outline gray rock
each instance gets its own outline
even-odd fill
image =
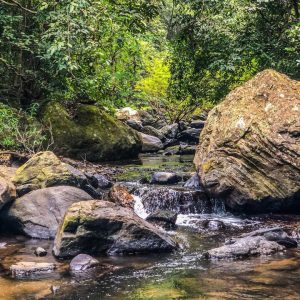
[[[47,263],[27,262],[18,262],[10,267],[10,270],[12,277],[19,278],[42,274],[46,273],[50,273],[54,271],[56,267],[56,265],[52,263]]]
[[[145,134],[157,137],[158,138],[162,141],[163,141],[167,138],[160,132],[161,131],[151,126],[145,126],[142,131]]]
[[[158,138],[154,136],[148,135],[141,133],[138,134],[140,135],[142,142],[142,152],[156,152],[164,148],[161,140]]]
[[[68,210],[60,227],[55,238],[53,252],[55,256],[62,258],[73,257],[81,253],[93,254],[106,253],[112,255],[118,254],[149,253],[167,251],[171,251],[177,247],[176,243],[169,237],[151,224],[140,218],[130,209],[122,207],[110,202],[93,200],[89,201],[85,201],[73,204]]]
[[[138,120],[130,119],[132,120],[127,120],[126,123],[128,126],[138,131],[142,131],[143,129],[142,122],[140,121],[136,121]]]
[[[297,247],[297,241],[290,237],[288,235],[282,228],[278,227],[273,227],[275,228],[267,228],[261,229],[244,234],[240,237],[245,237],[262,236],[265,238],[269,241],[274,241],[281,245],[287,247],[285,248],[290,248]]]
[[[97,187],[101,189],[106,189],[112,187],[113,183],[104,175],[98,174],[94,174],[94,177],[97,181]]]
[[[205,122],[206,121],[198,120],[194,120],[190,123],[190,127],[200,129],[204,128]]]
[[[225,259],[240,258],[244,258],[252,256],[269,255],[277,252],[284,251],[285,247],[273,241],[269,241],[265,238],[261,236],[254,236],[252,237],[246,237],[238,239],[231,244],[222,246],[223,247],[216,248],[208,251],[206,255],[210,258],[215,259]]]
[[[157,225],[167,230],[171,230],[176,228],[177,213],[171,211],[161,210],[157,210],[149,215],[146,219],[146,221]]]
[[[176,123],[169,125],[167,125],[165,126],[160,129],[160,132],[165,136],[170,139],[174,139],[177,135],[179,127],[180,126]]]
[[[180,181],[180,179],[175,173],[169,172],[157,172],[152,175],[151,184],[174,184]]]
[[[85,254],[80,254],[75,257],[74,257],[70,263],[70,267],[71,271],[76,272],[86,271],[87,270],[95,267],[101,264],[100,263],[97,259],[96,259],[89,255]]]
[[[62,220],[65,213],[69,206],[73,203],[85,200],[90,200],[91,196],[82,190],[69,186],[58,186],[37,190],[29,193],[15,200],[11,207],[1,213],[2,223],[6,225],[6,230],[13,230],[19,233],[27,235],[34,238],[43,239],[52,239],[55,235],[60,221]]]
[[[178,136],[178,140],[182,142],[185,142],[189,144],[191,143],[195,144],[199,142],[200,135],[201,131],[201,129],[193,128],[191,128],[181,132]]]
[[[201,188],[200,179],[197,173],[195,173],[184,185],[184,187],[193,189],[198,190],[202,189]]]
[[[39,247],[35,249],[34,254],[39,257],[43,257],[47,255],[47,251],[43,248],[41,247]]]

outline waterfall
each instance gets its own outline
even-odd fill
[[[223,199],[216,198],[212,198],[210,199],[212,206],[212,213],[220,215],[225,214],[226,212],[225,204]]]
[[[141,198],[139,196],[133,195],[135,201],[134,208],[135,213],[141,218],[146,219],[149,214],[146,211],[142,202]]]

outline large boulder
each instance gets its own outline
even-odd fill
[[[57,153],[78,159],[86,159],[89,161],[99,161],[116,160],[130,158],[137,156],[141,149],[141,142],[136,132],[132,129],[109,115],[102,109],[94,105],[78,105],[71,112],[67,111],[59,102],[50,102],[44,106],[42,111],[43,121],[46,124],[51,124],[52,133],[54,140],[54,148]]]
[[[55,239],[53,251],[56,257],[63,258],[72,257],[81,253],[92,254],[106,253],[109,254],[125,254],[170,251],[174,249],[176,245],[170,238],[156,228],[151,224],[140,218],[130,209],[121,207],[111,202],[91,200],[77,203],[72,205],[68,210],[58,231]]]
[[[163,145],[160,139],[154,136],[149,135],[141,133],[139,133],[140,137],[142,141],[142,152],[156,152],[162,149],[163,149]]]
[[[15,171],[15,169],[13,168],[1,166],[0,169],[0,209],[6,204],[12,201],[16,198],[16,189],[14,185],[11,180],[12,177]]]
[[[272,70],[265,70],[243,85],[230,93],[225,100],[213,109],[210,113],[205,126],[202,132],[200,141],[194,161],[203,185],[213,198],[224,198],[228,208],[238,211],[251,212],[300,211],[300,82],[291,80],[286,76]]]
[[[18,195],[21,196],[31,191],[48,187],[62,185],[68,185],[82,188],[93,197],[100,197],[100,193],[98,192],[90,185],[88,180],[84,173],[70,165],[62,162],[60,160],[52,151],[44,151],[36,154],[23,165],[17,169],[12,179],[13,182],[16,186]]]
[[[83,182],[87,180],[84,174],[78,170],[71,166],[65,163],[61,162],[59,158],[51,151],[47,151],[45,152],[41,152],[36,154],[17,170],[12,180],[16,186],[30,186],[30,190],[34,190],[49,187],[57,185],[64,185],[81,186]]]
[[[57,187],[53,187],[37,190],[29,193],[20,198],[16,199],[10,207],[1,212],[1,219],[5,230],[18,232],[34,238],[47,239],[54,238],[60,221],[63,219],[65,213],[69,206],[76,202],[86,200],[90,200],[91,196],[85,192],[77,188],[68,186],[59,186]]]

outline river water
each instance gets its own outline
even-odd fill
[[[0,236],[0,299],[95,299],[99,300],[114,299],[134,299],[138,300],[151,299],[159,300],[180,299],[300,299],[300,248],[289,250],[283,253],[264,257],[256,257],[244,260],[210,261],[204,258],[203,254],[207,250],[221,245],[226,238],[233,237],[259,228],[273,226],[283,226],[291,231],[300,224],[300,216],[283,216],[269,215],[251,216],[233,215],[218,206],[211,214],[179,214],[177,221],[178,229],[169,233],[181,244],[181,249],[175,253],[129,256],[107,257],[96,257],[107,266],[81,275],[71,275],[68,270],[68,261],[57,261],[51,256],[52,241],[46,241],[4,236]],[[182,172],[191,172],[191,157],[156,157],[144,157],[140,162],[131,162],[124,166],[126,172],[120,180],[127,180],[134,184],[140,177],[147,176],[155,170],[174,170]],[[42,276],[20,280],[11,278],[8,272],[9,266],[15,262],[20,260],[31,261],[54,262],[58,265],[56,272]],[[220,220],[225,224],[226,228],[218,230],[199,229],[198,222],[205,220]],[[135,210],[143,219],[147,214],[139,198],[135,195],[136,201]],[[43,247],[50,252],[46,257],[36,258],[33,253],[37,246]]]

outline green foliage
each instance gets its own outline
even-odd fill
[[[277,0],[215,0],[211,1],[187,0],[178,2],[173,1],[175,12],[173,23],[174,38],[172,39],[171,70],[172,74],[171,89],[173,96],[178,99],[186,99],[192,104],[207,101],[214,103],[218,102],[232,89],[250,78],[257,72],[267,68],[274,68],[295,78],[300,78],[300,68],[295,55],[299,56],[299,35],[296,15],[292,1],[298,5],[295,1]]]
[[[32,105],[29,110],[25,113],[12,108],[6,105],[0,104],[0,146],[5,149],[20,150],[25,151],[28,153],[34,153],[41,150],[46,140],[46,136],[44,135],[45,129],[36,120],[37,105]]]

